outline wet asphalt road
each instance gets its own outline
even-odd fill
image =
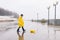
[[[25,28],[26,32],[23,34],[22,29],[21,28],[19,34],[17,34],[16,30],[17,30],[18,27],[17,25],[12,25],[13,27],[11,29],[2,32],[2,31],[0,31],[0,40],[60,40],[60,28],[58,28],[57,27],[55,28],[55,26],[48,26],[47,24],[41,24],[42,23],[30,22],[30,21],[26,21],[25,24],[24,28]],[[33,29],[35,30],[35,34],[30,33],[30,30]],[[11,26],[11,25],[10,25]]]

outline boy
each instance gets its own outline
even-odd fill
[[[22,28],[23,32],[25,31],[24,26],[23,14],[21,14],[18,19],[18,26],[19,26],[17,30],[18,33],[19,31],[19,29]]]

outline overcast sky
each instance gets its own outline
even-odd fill
[[[48,17],[48,12],[47,7],[50,6],[51,7],[50,10],[50,19],[54,19],[54,8],[53,4],[57,1],[58,1],[57,10],[57,18],[60,18],[60,1],[58,0],[0,0],[0,8],[3,8],[7,10],[15,12],[19,14],[24,14],[24,19],[37,19],[37,12],[38,14],[39,19],[44,19],[42,18],[47,19]]]

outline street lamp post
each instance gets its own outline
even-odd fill
[[[50,5],[48,8],[48,26],[49,24],[49,15]]]
[[[37,14],[37,23],[38,21],[38,12]]]
[[[55,18],[54,23],[56,26],[56,7],[58,4],[58,2],[55,2],[57,3],[52,5],[55,7]]]

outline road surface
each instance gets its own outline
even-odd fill
[[[37,22],[25,21],[25,26],[24,27],[26,29],[26,32],[22,35],[22,29],[20,29],[19,36],[16,31],[18,27],[17,25],[12,25],[11,23],[6,28],[9,26],[9,28],[5,30],[3,30],[4,28],[2,28],[3,31],[0,31],[0,40],[60,40],[59,36],[60,37],[60,29],[57,28],[55,28],[55,26],[49,26],[47,24],[36,23]],[[33,29],[36,31],[34,34],[30,33],[30,30]],[[1,27],[0,27],[1,30]],[[55,29],[57,29],[55,30]],[[6,24],[6,23],[5,23]],[[5,25],[6,26],[6,25]],[[19,39],[20,38],[20,39]]]

